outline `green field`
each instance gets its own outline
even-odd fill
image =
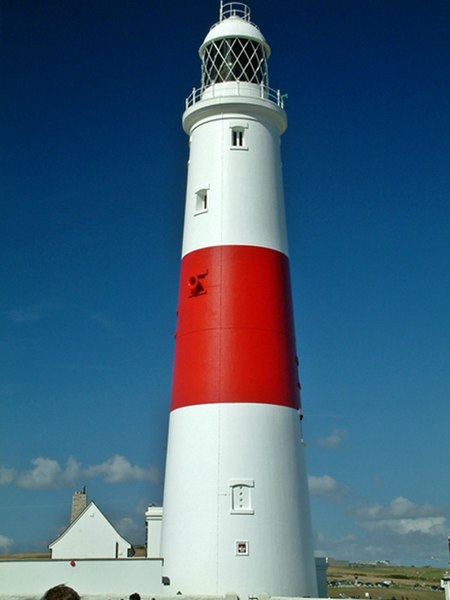
[[[440,586],[440,581],[445,569],[432,567],[398,566],[385,565],[379,566],[358,564],[345,567],[339,566],[328,566],[328,596],[334,598],[352,598],[380,600],[444,600],[444,594],[442,590],[432,589]],[[391,582],[387,587],[377,587],[384,582]]]

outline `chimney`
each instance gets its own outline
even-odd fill
[[[73,494],[72,503],[71,515],[70,524],[83,512],[87,505],[87,501],[86,488],[84,485],[81,491],[77,491]]]

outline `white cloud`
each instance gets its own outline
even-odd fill
[[[61,469],[57,461],[47,458],[41,457],[37,457],[30,462],[34,465],[34,468],[18,475],[16,479],[16,484],[18,487],[32,489],[42,489],[56,486],[56,482],[60,475]]]
[[[422,517],[424,518],[406,519],[397,519],[383,520],[366,524],[367,529],[372,530],[388,530],[400,535],[404,535],[412,533],[420,533],[435,536],[440,536],[444,539],[448,532],[445,517]]]
[[[362,521],[398,519],[405,518],[413,518],[435,516],[439,513],[438,509],[428,504],[418,505],[403,496],[399,496],[394,499],[386,507],[379,504],[371,505],[358,509],[356,516]]]
[[[17,487],[28,489],[44,489],[60,487],[66,487],[74,484],[79,474],[79,465],[73,457],[69,457],[64,470],[56,460],[45,457],[38,457],[31,460],[32,469],[16,474],[14,471],[14,476],[10,478],[9,483],[13,483]]]
[[[404,497],[400,496],[392,501],[388,508],[388,515],[394,518],[431,516],[435,516],[440,512],[439,509],[428,504],[418,505]]]
[[[7,553],[11,551],[15,543],[12,539],[6,536],[0,534],[0,551],[3,553]]]
[[[137,465],[133,465],[124,457],[120,455],[113,455],[102,463],[93,465],[82,470],[79,462],[73,457],[68,458],[65,467],[61,466],[57,460],[46,457],[38,457],[31,460],[32,468],[26,471],[18,472],[10,468],[0,466],[0,485],[13,485],[20,488],[29,489],[43,489],[74,486],[82,478],[103,477],[104,482],[113,484],[124,483],[131,481],[146,481],[159,482],[159,470],[155,467],[143,468]]]
[[[62,483],[68,486],[73,485],[80,475],[80,465],[74,457],[70,456],[67,461],[65,470],[63,472],[61,478]]]
[[[142,519],[140,519],[137,523],[135,519],[125,516],[115,522],[115,526],[122,536],[133,543],[142,543],[143,534]]]
[[[341,558],[343,555],[343,548],[350,552],[350,557],[353,550],[358,545],[358,539],[356,535],[352,534],[334,537],[330,536],[326,533],[318,531],[314,532],[315,537],[314,542],[315,552],[316,556],[332,556]]]
[[[326,474],[322,476],[309,476],[308,479],[309,491],[311,495],[328,497],[337,500],[348,492],[348,488],[340,484],[332,477]]]
[[[316,442],[316,444],[323,447],[331,449],[335,449],[341,445],[344,438],[347,434],[347,430],[337,428],[332,431],[329,436],[320,438]]]
[[[354,489],[350,490],[328,475],[320,477],[310,477],[312,514],[318,520],[312,526],[328,527],[322,531],[315,531],[317,549],[323,554],[352,561],[356,560],[367,561],[382,559],[387,559],[396,564],[428,564],[432,557],[441,557],[444,551],[449,528],[447,507],[434,506],[428,503],[417,503],[404,496],[399,495],[384,503],[376,502],[361,504],[362,497]],[[315,499],[322,497],[332,501],[342,509],[342,513],[335,512],[334,517],[336,526],[328,524],[328,519],[322,524],[319,516],[324,507]],[[341,537],[340,521],[346,524],[345,530],[348,535]]]
[[[447,528],[446,519],[441,510],[428,504],[419,505],[402,496],[399,496],[392,500],[389,505],[384,506],[377,504],[361,508],[356,511],[355,515],[359,524],[369,531],[390,532],[398,535],[421,534],[432,536],[442,536],[443,540],[447,533]]]
[[[319,531],[315,537],[316,556],[328,556],[350,561],[360,560],[371,561],[389,557],[383,544],[374,544],[372,539],[363,536],[352,534],[340,536],[331,536]]]
[[[84,472],[87,477],[104,476],[104,480],[108,483],[123,483],[134,480],[141,481],[150,481],[157,482],[159,479],[159,473],[158,469],[151,467],[145,469],[136,465],[132,465],[127,459],[120,455],[114,455],[102,463],[87,468]]]
[[[7,467],[0,466],[0,486],[3,485],[7,485],[11,483],[14,479],[16,475],[16,471],[13,469],[5,468]]]

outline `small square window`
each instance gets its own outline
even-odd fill
[[[249,554],[249,542],[247,541],[239,540],[241,541],[236,541],[235,550],[236,557],[237,556],[248,556]]]

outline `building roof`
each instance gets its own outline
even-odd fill
[[[120,534],[117,530],[103,513],[93,501],[91,501],[75,520],[71,522],[67,528],[52,542],[49,545],[49,549],[52,549],[59,541],[70,533],[70,531],[76,527],[77,523],[79,523],[87,513],[93,509],[100,515],[101,515],[117,536],[130,547],[132,547],[131,543],[124,538]]]

